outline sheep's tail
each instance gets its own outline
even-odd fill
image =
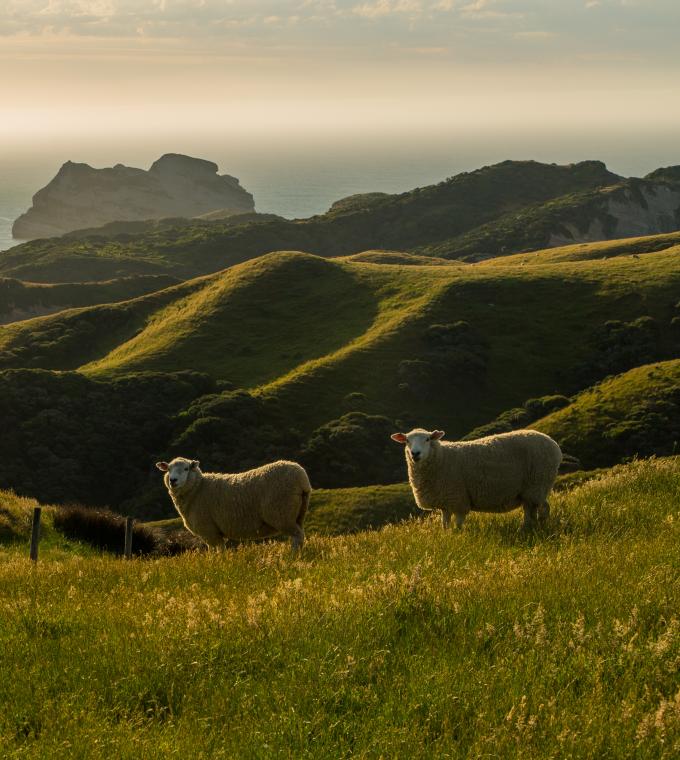
[[[296,519],[296,523],[301,527],[302,527],[308,508],[310,500],[311,494],[311,488],[302,491],[300,509]]]
[[[573,472],[577,470],[581,469],[581,463],[579,459],[574,456],[567,454],[563,454],[561,463],[558,472],[561,473],[566,473]]]

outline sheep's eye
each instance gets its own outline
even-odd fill
[[[190,468],[186,467],[185,466],[184,471],[188,471],[189,469]]]

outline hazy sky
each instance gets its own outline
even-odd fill
[[[384,135],[412,130],[555,129],[583,130],[616,126],[647,131],[680,127],[680,2],[676,0],[316,0],[154,0],[0,0],[0,139],[10,140],[64,132],[79,135],[193,131],[265,134],[275,131],[301,134],[365,131]]]

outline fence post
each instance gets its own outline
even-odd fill
[[[35,562],[37,562],[40,537],[41,507],[34,507],[33,514],[30,549],[30,559]]]
[[[132,555],[132,544],[133,530],[134,518],[130,517],[126,517],[125,522],[125,537],[124,556],[126,559],[130,559]]]

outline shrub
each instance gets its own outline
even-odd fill
[[[351,412],[318,428],[310,437],[301,452],[301,461],[308,470],[313,485],[319,487],[342,487],[396,482],[404,479],[403,454],[401,448],[394,445],[389,436],[394,430],[394,425],[388,417]]]
[[[525,427],[551,413],[569,405],[570,401],[567,397],[560,395],[550,395],[538,398],[529,399],[520,407],[513,408],[502,413],[494,420],[473,430],[465,436],[463,440],[474,440],[485,436],[513,431]]]
[[[118,554],[122,554],[124,550],[125,528],[125,518],[106,509],[94,509],[75,505],[57,508],[54,517],[54,527],[69,538],[82,541],[100,549]],[[138,555],[147,555],[157,551],[159,543],[157,538],[151,530],[136,523],[133,528],[132,553]]]
[[[609,375],[619,374],[638,366],[664,358],[664,353],[661,343],[661,333],[658,322],[650,316],[643,316],[628,322],[609,320],[599,327],[590,338],[594,351],[588,362],[578,367],[576,371],[577,384],[581,387],[586,387]]]
[[[421,356],[400,362],[398,370],[400,388],[414,393],[435,390],[444,380],[448,386],[460,387],[473,382],[478,383],[484,379],[487,363],[487,343],[468,322],[459,321],[454,323],[440,324],[432,324],[423,332],[422,339],[425,347]]]

